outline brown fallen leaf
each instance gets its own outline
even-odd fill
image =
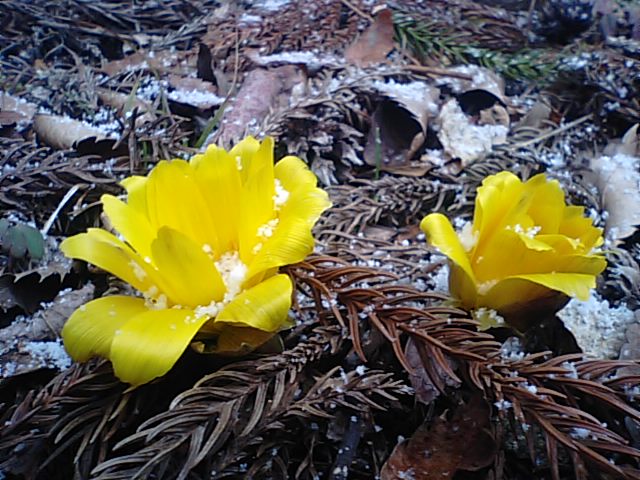
[[[94,142],[105,140],[115,143],[115,140],[109,138],[99,129],[81,121],[66,117],[44,114],[38,114],[34,116],[33,128],[40,140],[49,145],[55,148],[63,150],[73,148],[81,142],[91,139]]]
[[[392,82],[378,82],[374,85],[385,98],[378,105],[372,117],[372,122],[364,152],[364,159],[366,163],[392,173],[415,176],[422,176],[431,167],[427,163],[408,165],[409,161],[422,146],[424,142],[429,119],[437,110],[437,104],[440,90],[423,82],[414,82],[407,84]]]
[[[398,480],[410,478],[425,480],[449,480],[459,471],[477,471],[492,464],[497,452],[495,438],[489,433],[490,423],[490,407],[479,395],[472,398],[469,403],[459,406],[450,420],[440,417],[432,422],[426,422],[420,426],[409,440],[397,445],[384,465],[380,476],[381,480]]]
[[[590,172],[585,173],[585,179],[597,187],[600,195],[603,210],[607,212],[605,223],[605,233],[608,238],[617,243],[633,234],[640,223],[640,192],[637,187],[640,180],[640,137],[638,133],[638,123],[628,130],[621,140],[611,142],[605,149],[602,155],[596,156],[590,160]]]
[[[392,17],[392,13],[390,9],[383,9],[377,13],[375,20],[354,43],[349,46],[345,52],[345,59],[349,62],[361,67],[383,62],[394,47],[394,27]]]

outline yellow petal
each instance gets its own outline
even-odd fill
[[[479,240],[477,248],[482,249],[485,244],[489,242],[494,233],[501,230],[510,223],[511,217],[515,214],[525,211],[527,206],[526,201],[523,202],[524,185],[519,178],[510,172],[504,171],[486,178],[477,190],[477,194],[473,221],[474,229],[479,232]]]
[[[518,233],[514,232],[514,234],[518,236],[519,240],[530,250],[541,251],[554,251],[553,247],[548,244],[538,237],[531,237],[525,233]]]
[[[240,172],[243,182],[245,181],[248,175],[250,162],[252,161],[254,154],[260,149],[260,142],[251,136],[248,136],[235,145],[229,152],[230,155],[233,160],[238,162],[241,166]]]
[[[240,326],[246,326],[269,332],[275,332],[288,325],[288,312],[291,306],[292,284],[290,278],[284,274],[280,274],[271,277],[238,295],[235,299],[225,306],[215,319],[215,323],[223,322]]]
[[[423,218],[419,226],[425,234],[429,243],[437,248],[455,264],[459,266],[467,277],[474,283],[475,277],[466,252],[450,222],[444,215],[438,213],[434,213]]]
[[[108,358],[111,345],[114,336],[114,332],[133,317],[147,310],[143,299],[129,296],[108,296],[91,301],[75,310],[63,327],[62,333],[65,349],[74,360],[82,362],[96,355]]]
[[[164,280],[167,294],[173,302],[179,305],[195,308],[199,305],[207,305],[214,301],[219,301],[223,298],[225,289],[222,279],[212,259],[204,252],[200,246],[183,234],[168,227],[162,227],[158,232],[158,236],[151,246],[153,261]]]
[[[565,195],[558,181],[554,180],[548,180],[542,175],[537,175],[525,183],[528,188],[534,188],[533,199],[527,212],[532,219],[534,225],[541,227],[540,235],[558,233],[563,217],[565,208]],[[544,182],[540,182],[539,178],[544,179]]]
[[[594,247],[600,246],[603,242],[602,233],[602,229],[593,226],[591,219],[584,216],[584,207],[574,206],[570,206],[565,208],[563,219],[559,229],[559,233],[579,240],[587,253]]]
[[[529,239],[525,236],[509,230],[504,230],[494,236],[492,243],[485,248],[483,256],[478,258],[474,266],[474,272],[478,283],[500,280],[510,277],[525,274],[542,274],[552,272],[577,273],[584,273],[601,272],[605,265],[604,260],[596,256],[570,255],[561,255],[550,245],[536,239]],[[544,249],[530,248],[532,243],[546,245]]]
[[[247,264],[252,257],[255,245],[259,242],[257,235],[258,229],[276,217],[273,198],[275,191],[273,156],[273,142],[272,138],[266,138],[262,143],[248,165],[249,173],[243,186],[240,202],[240,217],[242,221],[239,226],[239,244],[240,258]]]
[[[300,262],[313,251],[314,241],[311,231],[313,225],[323,211],[331,206],[326,193],[322,189],[313,188],[306,190],[299,190],[289,198],[280,211],[279,223],[270,238],[262,240],[262,246],[250,263],[246,279],[252,280],[255,276],[272,268]]]
[[[151,243],[155,237],[156,233],[151,227],[147,217],[131,206],[121,201],[117,198],[111,195],[102,195],[101,200],[104,211],[113,227],[118,231],[133,248],[137,253],[143,257],[150,257],[150,249]]]
[[[240,221],[240,210],[241,178],[235,159],[222,149],[211,145],[204,154],[192,159],[192,164],[195,170],[194,176],[206,201],[211,207],[211,213],[217,234],[218,245],[216,255],[218,256],[226,252],[238,249],[238,225]]]
[[[167,373],[180,357],[202,325],[208,320],[207,316],[197,317],[193,311],[185,309],[162,309],[160,310],[149,310],[134,317],[123,325],[115,333],[111,347],[110,356],[116,376],[125,382],[135,385],[144,384]]]
[[[161,161],[149,175],[147,186],[147,205],[152,228],[157,229],[163,226],[167,226],[184,234],[201,245],[207,244],[219,254],[217,243],[217,236],[210,209],[191,173],[192,169],[186,162],[174,160],[170,162]],[[218,206],[211,205],[212,210]]]
[[[158,276],[151,266],[147,263],[127,245],[110,233],[102,229],[90,228],[87,232],[65,239],[60,246],[63,253],[68,257],[86,261],[118,277],[140,291],[145,292],[153,286],[161,287],[158,283]]]
[[[127,190],[127,204],[140,213],[141,215],[148,216],[147,203],[147,195],[146,190],[148,178],[141,176],[131,176],[121,181],[120,184]]]
[[[479,299],[478,304],[500,311],[508,309],[515,304],[524,304],[553,295],[552,291],[563,293],[571,297],[576,297],[582,300],[588,300],[590,289],[595,288],[595,276],[587,274],[567,273],[547,273],[515,276],[498,282],[487,294]]]
[[[316,187],[317,183],[317,179],[315,175],[300,158],[292,156],[286,156],[277,162],[274,169],[275,176],[281,183],[283,188],[292,194],[299,189],[307,189]]]

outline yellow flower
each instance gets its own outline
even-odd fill
[[[441,214],[430,214],[422,220],[421,227],[430,243],[439,249],[450,259],[451,267],[449,279],[450,292],[463,307],[480,313],[494,310],[514,326],[522,329],[537,314],[546,311],[558,311],[571,296],[586,300],[591,289],[595,287],[595,278],[606,268],[606,259],[593,250],[603,243],[602,231],[592,225],[592,221],[584,216],[584,207],[566,205],[563,191],[556,180],[547,180],[544,174],[536,175],[524,183],[512,173],[504,171],[484,179],[477,192],[473,223],[467,223],[458,235],[446,217]]]
[[[65,325],[62,333],[66,349],[75,360],[84,361],[95,355],[110,359],[120,380],[136,385],[145,383],[168,372],[197,334],[217,338],[216,351],[230,351],[258,346],[288,324],[288,312],[291,304],[292,284],[288,275],[278,273],[278,267],[302,261],[313,249],[312,228],[322,212],[330,206],[327,194],[316,186],[317,179],[300,159],[288,155],[273,166],[273,139],[267,138],[261,143],[249,136],[228,152],[214,146],[187,162],[182,160],[162,161],[146,177],[134,176],[121,182],[128,194],[126,203],[111,195],[102,196],[104,212],[119,236],[97,227],[65,240],[60,247],[67,256],[87,261],[113,274],[133,286],[142,296],[109,296],[91,301],[74,312]]]

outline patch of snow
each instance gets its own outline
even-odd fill
[[[266,65],[274,63],[286,63],[303,64],[308,65],[314,68],[318,68],[325,65],[335,65],[340,62],[340,59],[332,55],[320,55],[319,53],[312,51],[287,51],[268,55],[256,56],[251,59],[259,65]]]
[[[587,301],[572,299],[557,315],[563,322],[566,328],[573,334],[584,353],[591,357],[603,359],[607,358],[611,359],[618,358],[622,346],[625,341],[625,333],[628,326],[639,321],[635,313],[623,304],[617,307],[612,307],[606,299],[601,299],[595,291]]]
[[[187,90],[177,89],[169,92],[167,96],[171,100],[182,103],[195,106],[201,108],[209,108],[213,106],[221,105],[224,101],[224,98],[218,96],[213,93],[201,90]]]
[[[452,99],[444,104],[438,117],[438,122],[440,126],[438,137],[444,149],[451,157],[460,159],[464,166],[482,158],[492,150],[493,145],[505,143],[509,129],[503,125],[478,125],[472,124],[469,118],[462,110],[456,99]]]
[[[53,341],[29,341],[24,343],[22,350],[30,354],[32,358],[37,363],[39,367],[51,368],[55,368],[59,370],[63,370],[71,366],[72,360],[67,353],[63,346],[61,339]]]
[[[503,344],[501,347],[500,352],[502,359],[513,362],[521,360],[524,358],[525,354],[523,350],[523,346],[521,340],[517,337],[509,337]]]

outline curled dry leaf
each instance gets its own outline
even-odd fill
[[[467,404],[459,406],[450,420],[439,418],[432,422],[424,422],[408,441],[397,445],[383,467],[380,476],[381,480],[397,480],[411,478],[426,480],[451,480],[459,470],[474,471],[487,467],[493,462],[496,454],[496,442],[489,432],[490,424],[490,409],[488,404],[478,395]]]
[[[349,46],[345,52],[345,59],[349,62],[361,67],[385,61],[386,57],[394,49],[394,28],[391,10],[387,9],[383,9],[377,13],[375,20],[355,42]]]
[[[473,90],[484,90],[496,96],[502,103],[506,104],[505,87],[504,80],[496,73],[486,68],[470,64],[468,65],[460,65],[449,68],[446,70],[458,75],[452,76],[448,76],[444,75],[438,78],[436,82],[437,85],[445,85],[452,89],[453,92],[459,94]],[[464,75],[463,78],[460,74]]]
[[[406,167],[408,162],[424,143],[429,118],[434,115],[438,107],[439,89],[424,82],[413,82],[406,84],[391,82],[376,82],[372,85],[385,97],[378,105],[372,117],[372,123],[364,152],[364,158],[366,163],[394,173],[407,173],[396,171],[399,167]],[[416,167],[407,167],[409,172],[421,169]]]
[[[605,227],[605,234],[612,242],[617,243],[633,234],[640,223],[640,153],[638,131],[638,124],[629,129],[620,142],[613,142],[605,149],[604,154],[590,159],[590,172],[586,174],[587,179],[597,187],[600,194],[602,208],[607,212]]]
[[[81,121],[62,116],[42,114],[37,114],[34,118],[34,130],[41,141],[55,148],[63,150],[73,148],[83,141],[91,139],[96,142],[103,140],[107,140],[107,136],[99,129]]]

